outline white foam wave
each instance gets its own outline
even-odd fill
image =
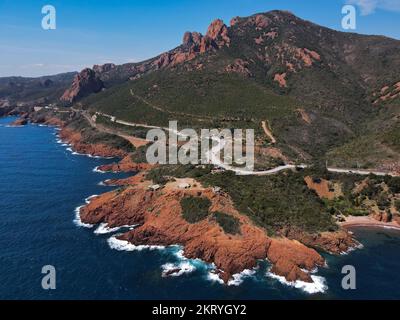
[[[278,280],[282,284],[302,290],[307,293],[312,294],[319,293],[323,293],[329,288],[326,284],[326,279],[323,277],[314,275],[310,275],[313,282],[310,283],[298,280],[296,281],[290,282],[285,279],[285,277],[277,275],[268,271],[267,274],[268,277]]]
[[[112,228],[108,227],[108,224],[106,223],[101,223],[94,232],[94,233],[99,235],[104,234],[112,233],[117,231],[123,228],[129,228],[129,230],[135,229],[134,228],[138,225],[125,225],[117,227]]]
[[[165,248],[164,246],[146,245],[135,245],[123,240],[117,239],[116,236],[112,236],[114,237],[110,237],[107,241],[111,249],[114,249],[120,251],[133,251],[152,250],[164,250]]]
[[[118,231],[121,227],[116,227],[112,228],[108,227],[108,224],[106,223],[101,223],[96,229],[94,232],[94,233],[99,235],[100,234],[106,234]]]
[[[224,282],[215,271],[216,270],[212,270],[207,273],[207,279],[213,282],[218,282],[216,283],[224,284]]]
[[[227,285],[230,286],[239,286],[244,280],[246,278],[253,277],[256,272],[256,270],[245,269],[240,273],[232,275],[232,279],[228,281]]]
[[[99,166],[97,166],[91,171],[98,173],[102,173],[103,174],[107,172],[102,170],[101,169],[100,171]]]
[[[75,209],[75,217],[73,221],[78,227],[92,228],[93,226],[93,225],[85,223],[82,222],[80,216],[80,209],[84,206],[80,206]]]
[[[246,269],[241,272],[233,275],[232,274],[232,279],[230,279],[227,283],[228,286],[238,286],[242,284],[245,278],[253,277],[256,272],[256,269]],[[218,274],[218,271],[214,268],[207,273],[207,280],[208,280],[222,284],[225,284]]]
[[[64,142],[60,140],[63,146],[69,146],[69,147],[65,149],[70,152],[71,152],[72,155],[83,156],[90,157],[88,158],[100,159],[104,159],[108,160],[110,159],[114,159],[114,157],[106,157],[94,155],[82,153],[77,152],[72,149],[72,145],[71,144],[63,143]],[[58,140],[57,143],[59,143]]]
[[[400,230],[400,227],[392,226],[383,226],[384,229],[395,230]]]
[[[90,196],[85,199],[85,203],[88,204],[89,204],[91,200],[99,196],[97,195],[92,195]]]
[[[160,267],[163,269],[162,274],[163,277],[171,276],[176,277],[180,276],[184,274],[190,273],[196,270],[195,266],[193,266],[190,262],[186,261],[178,264],[168,263],[165,264]],[[168,273],[172,271],[175,271],[169,274]]]
[[[358,249],[362,249],[364,248],[363,244],[362,244],[358,242],[358,244],[353,247],[349,247],[347,251],[344,251],[340,252],[340,255],[348,255],[349,253],[354,251]]]

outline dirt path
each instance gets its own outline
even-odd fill
[[[268,121],[268,120],[266,121],[262,121],[262,127],[265,133],[268,137],[270,140],[272,144],[276,144],[276,142],[277,142],[270,129],[268,128],[270,127]]]

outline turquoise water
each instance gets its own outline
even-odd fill
[[[264,261],[251,277],[243,278],[240,285],[226,286],[208,279],[210,267],[198,261],[182,261],[177,254],[180,248],[169,248],[165,250],[120,251],[110,248],[108,240],[114,234],[95,234],[96,227],[90,229],[78,226],[74,220],[76,207],[84,204],[87,197],[105,192],[113,188],[99,185],[102,180],[125,176],[121,174],[103,174],[92,171],[96,166],[114,161],[109,159],[99,159],[73,154],[57,141],[55,128],[32,125],[16,128],[6,127],[14,118],[2,118],[0,125],[0,298],[5,299],[299,299],[369,299],[400,299],[400,233],[388,230],[359,230],[355,231],[365,248],[340,257],[326,256],[329,267],[320,269],[316,275],[324,278],[328,288],[324,293],[309,294],[300,289],[292,288],[266,275],[269,265]],[[357,272],[357,290],[345,291],[340,287],[342,276],[340,270],[345,263],[355,265]],[[45,291],[41,286],[41,270],[44,265],[53,265],[57,271],[56,290]],[[183,263],[195,270],[178,277],[162,277],[162,265]]]

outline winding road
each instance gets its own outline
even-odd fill
[[[247,175],[262,176],[276,174],[285,170],[300,168],[306,168],[309,166],[305,164],[297,165],[287,164],[263,171],[252,171],[237,167],[227,164],[220,159],[220,152],[224,147],[227,141],[214,136],[210,138],[218,143],[209,150],[206,154],[208,164],[209,163],[228,171],[232,171],[239,175]],[[391,173],[373,170],[366,170],[328,167],[327,171],[331,172],[349,174],[368,175],[373,174],[379,176],[383,176],[387,175],[392,176],[397,176]],[[143,124],[134,123],[116,119],[110,115],[102,113],[97,113],[106,117],[115,119],[114,122],[123,125],[134,127],[142,127],[152,129],[161,129],[175,134],[178,136],[187,136],[179,132],[167,127],[162,127]],[[89,115],[82,111],[83,116],[87,119],[92,126],[106,132],[110,133],[111,129],[100,128],[92,119]],[[126,139],[127,135],[123,135],[113,132],[114,133]]]

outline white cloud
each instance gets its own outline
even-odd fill
[[[363,15],[368,15],[374,13],[376,9],[381,9],[389,11],[396,11],[400,12],[400,0],[347,0],[347,3],[356,5],[360,8],[362,16]]]

